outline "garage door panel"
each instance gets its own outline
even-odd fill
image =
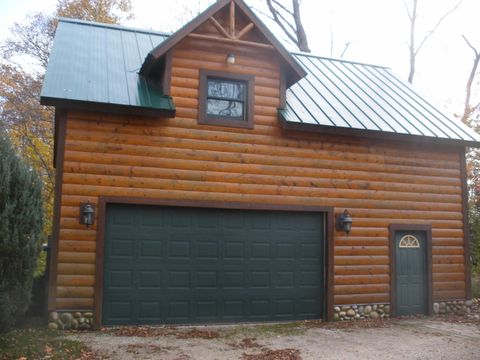
[[[110,290],[123,289],[131,289],[134,285],[134,275],[133,271],[129,270],[114,270],[112,269],[109,273],[108,282]]]
[[[196,289],[201,290],[212,290],[216,291],[219,286],[219,282],[218,275],[217,271],[205,270],[197,270],[195,276],[196,280],[195,287]]]
[[[138,319],[142,322],[148,322],[155,323],[162,320],[162,305],[161,301],[155,300],[142,300],[137,302],[138,312]]]
[[[263,241],[253,241],[250,245],[250,260],[268,260],[271,256],[271,245],[269,242]]]
[[[268,289],[270,287],[271,281],[271,275],[269,271],[265,271],[259,270],[257,271],[253,270],[255,271],[250,271],[250,288],[256,290],[264,289]]]
[[[277,319],[288,319],[292,317],[292,314],[295,314],[295,302],[293,299],[289,298],[278,298],[274,300],[274,307],[273,305],[275,317]]]
[[[321,317],[323,312],[324,226],[323,214],[286,212],[119,205],[108,205],[107,212],[105,246],[103,324],[171,324],[215,322],[307,319]]]
[[[244,302],[243,300],[239,300],[235,295],[232,299],[224,299],[223,302],[223,319],[226,320],[242,319],[246,317],[246,315],[244,311]]]
[[[245,256],[245,248],[244,239],[241,238],[243,237],[237,236],[237,240],[231,238],[235,238],[233,236],[229,236],[228,238],[229,239],[224,242],[224,254],[223,258],[226,260],[244,260]]]
[[[133,305],[132,301],[123,300],[121,301],[110,301],[109,307],[106,311],[110,319],[114,322],[125,321],[129,321],[133,316]]]
[[[130,229],[131,225],[135,225],[135,218],[128,207],[118,207],[115,212],[111,214],[110,219],[109,219],[111,224],[116,226],[118,228],[123,228]]]
[[[215,238],[215,234],[212,233],[210,236],[205,236],[203,233],[201,237],[197,237],[195,251],[196,256],[196,260],[215,261],[217,260],[220,254],[219,242]]]
[[[167,290],[176,290],[181,289],[188,290],[191,288],[190,275],[190,271],[188,270],[170,270],[172,271],[168,271],[168,277]]]
[[[128,258],[134,257],[135,253],[134,249],[135,247],[135,243],[133,236],[130,238],[113,238],[111,242],[108,250],[111,257],[113,260],[115,257],[119,257],[123,259],[127,257]]]
[[[243,213],[239,213],[229,212],[224,215],[223,220],[223,225],[225,230],[244,230],[246,227],[245,223],[246,223],[245,217],[247,216]],[[236,234],[236,232],[232,232],[231,234]]]
[[[155,270],[137,270],[138,276],[138,290],[148,290],[152,289],[155,290],[159,290],[163,287],[162,274],[162,270]]]
[[[173,236],[168,242],[168,255],[169,259],[178,260],[190,260],[191,252],[191,243],[189,238],[185,236]]]
[[[194,303],[195,305],[195,318],[199,320],[213,320],[219,317],[218,309],[219,307],[217,301],[210,298],[203,300],[198,300]]]
[[[188,323],[191,317],[190,310],[190,301],[186,300],[182,297],[178,298],[169,298],[167,301],[167,320],[171,320],[175,322],[179,322]]]

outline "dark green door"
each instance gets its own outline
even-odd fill
[[[306,212],[260,211],[126,205],[108,205],[106,217],[103,298],[103,323],[107,325],[122,324],[152,324],[294,320],[320,318],[323,313],[324,285],[324,213]]]
[[[396,297],[397,307],[396,311],[398,315],[402,315],[425,314],[427,309],[426,256],[426,249],[425,232],[397,231],[395,236],[396,246]]]

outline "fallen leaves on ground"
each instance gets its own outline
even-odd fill
[[[259,348],[262,346],[256,342],[256,338],[245,338],[241,340],[240,341],[228,344],[229,345],[234,348],[242,349]]]
[[[123,326],[116,328],[104,328],[100,331],[108,333],[112,332],[114,335],[121,336],[130,336],[145,337],[160,336],[167,335],[170,329],[165,327],[158,327],[136,326]]]
[[[297,349],[286,348],[288,349],[272,350],[265,350],[260,353],[256,354],[248,354],[244,353],[242,356],[242,360],[301,360],[300,351]]]
[[[171,349],[171,347],[167,347],[163,348],[159,346],[151,344],[147,345],[141,344],[129,344],[127,347],[126,352],[130,353],[139,354],[143,351],[140,350],[144,350],[149,353],[157,353],[163,351],[167,349]]]
[[[190,339],[195,338],[210,339],[219,338],[220,336],[219,332],[214,330],[208,330],[193,329],[184,332],[182,331],[177,332],[175,335],[177,339]]]
[[[78,360],[102,360],[103,358],[96,353],[92,351],[90,351],[82,350],[81,352],[80,359],[75,359]]]
[[[112,328],[113,329],[107,328],[102,329],[102,332],[110,333],[111,331],[114,335],[121,336],[130,336],[145,337],[168,336],[174,336],[179,339],[190,339],[194,338],[211,339],[220,337],[220,333],[216,330],[192,329],[181,329],[174,327],[137,326],[136,326],[124,326],[126,327]]]

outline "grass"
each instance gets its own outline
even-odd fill
[[[78,359],[87,354],[87,349],[83,343],[77,341],[67,340],[62,337],[61,333],[39,328],[27,328],[23,329],[16,329],[0,335],[0,360],[15,359],[48,359],[59,360]]]
[[[224,330],[223,336],[227,338],[235,337],[240,336],[255,337],[270,336],[279,336],[300,335],[304,333],[308,330],[309,326],[304,322],[299,321],[297,322],[275,323],[271,324],[255,325],[237,325],[230,329]]]

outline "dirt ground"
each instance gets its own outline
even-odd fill
[[[129,359],[198,360],[230,359],[251,360],[285,360],[334,359],[339,360],[362,359],[375,360],[402,359],[463,360],[480,359],[480,321],[466,322],[423,318],[419,319],[395,319],[378,322],[357,322],[361,325],[339,324],[335,325],[304,323],[194,327],[137,327],[106,329],[100,332],[75,333],[68,335],[68,338],[85,342],[101,358],[125,360]]]

